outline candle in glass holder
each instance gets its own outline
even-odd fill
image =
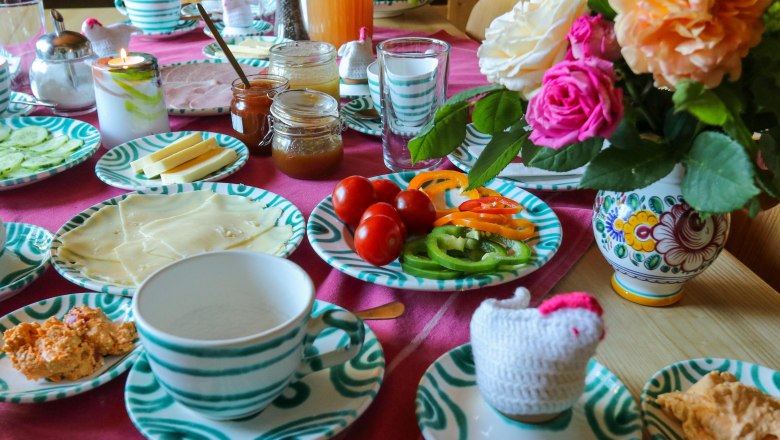
[[[153,134],[171,131],[169,123],[157,60],[153,55],[142,53],[126,53],[123,48],[119,57],[101,57],[92,67],[98,116],[103,146],[109,148],[133,139]]]

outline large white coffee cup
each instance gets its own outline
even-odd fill
[[[178,23],[181,16],[181,0],[115,0],[114,3],[118,11],[129,18],[132,24],[137,27],[148,33],[153,33],[168,32],[174,30]]]

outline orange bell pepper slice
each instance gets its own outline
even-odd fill
[[[512,217],[497,214],[481,213],[465,211],[467,212],[460,211],[451,213],[437,219],[433,225],[435,227],[445,225],[450,223],[455,219],[460,219],[465,218],[472,219],[494,223],[501,225],[512,225],[514,220]]]
[[[459,187],[464,189],[468,187],[468,176],[461,172],[449,170],[434,170],[421,173],[415,176],[410,182],[407,189],[421,189],[427,194],[432,197],[441,192]],[[471,199],[480,197],[477,190],[463,191],[463,195]],[[424,184],[436,181],[441,181],[427,187],[423,188]]]
[[[497,224],[470,218],[455,218],[450,222],[455,225],[463,226],[482,231],[497,234],[513,240],[525,240],[532,237],[535,231],[535,227],[531,222],[519,222],[519,220],[525,220],[523,219],[516,219],[519,226],[523,226],[527,223],[531,225],[530,226],[519,228]]]

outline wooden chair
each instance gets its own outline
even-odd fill
[[[451,0],[448,4],[448,13],[447,18],[459,28],[464,29],[466,34],[473,39],[479,41],[484,40],[485,35],[485,31],[491,22],[497,17],[511,10],[518,0]]]
[[[741,211],[732,213],[732,221],[729,237],[726,244],[726,249],[733,254],[744,264],[763,279],[776,290],[780,290],[780,206],[776,206],[762,212],[753,219],[748,218],[747,214]]]

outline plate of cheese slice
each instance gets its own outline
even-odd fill
[[[208,132],[183,131],[151,135],[123,143],[110,150],[96,163],[95,170],[98,178],[109,185],[123,189],[136,190],[148,187],[179,183],[189,183],[195,181],[214,181],[223,179],[239,170],[247,161],[248,151],[243,142],[231,136]]]
[[[225,38],[225,42],[230,50],[240,63],[258,67],[264,67],[269,65],[268,59],[271,47],[276,44],[292,41],[286,38],[277,36],[257,36],[255,37],[237,37]],[[225,54],[216,42],[212,42],[202,48],[202,53],[208,58],[226,60]]]
[[[283,197],[262,189],[244,185],[213,182],[195,182],[191,183],[148,188],[115,197],[92,206],[73,217],[57,231],[51,246],[52,264],[61,275],[73,283],[88,289],[119,295],[132,296],[137,286],[158,269],[179,259],[205,252],[229,249],[251,250],[286,257],[296,249],[302,240],[305,229],[304,217],[299,209]]]

